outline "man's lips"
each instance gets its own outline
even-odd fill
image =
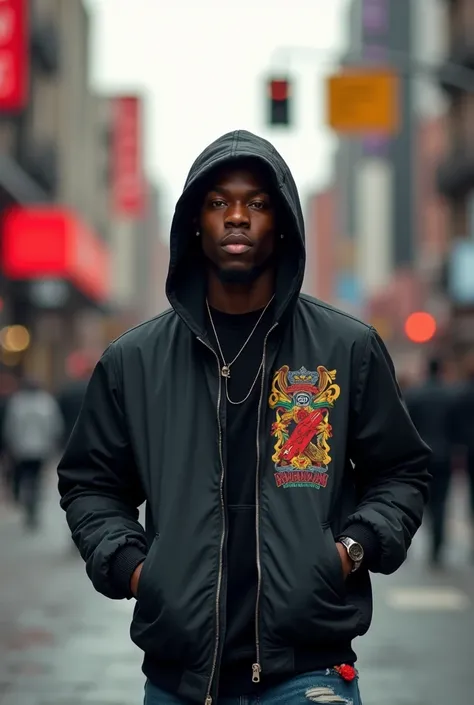
[[[230,243],[223,245],[223,249],[230,254],[243,254],[251,249],[251,245],[243,243]]]
[[[236,254],[242,254],[247,252],[251,249],[252,245],[251,241],[245,234],[241,233],[237,233],[233,234],[229,234],[222,242],[221,246],[227,253],[235,255]]]

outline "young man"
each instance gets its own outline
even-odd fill
[[[306,700],[360,703],[351,641],[369,629],[372,607],[369,571],[391,574],[402,564],[421,519],[427,495],[429,451],[416,432],[402,402],[390,359],[374,328],[300,293],[305,264],[304,225],[298,194],[288,166],[270,143],[243,130],[219,138],[194,162],[173,219],[167,292],[172,309],[132,330],[109,346],[92,376],[85,402],[59,470],[59,489],[70,527],[96,590],[113,599],[137,598],[131,632],[133,641],[145,652],[146,705],[237,703],[244,697],[272,705],[291,705]],[[139,525],[137,508],[146,500],[146,531]]]

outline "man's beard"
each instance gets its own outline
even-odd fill
[[[271,253],[263,262],[248,269],[243,270],[229,269],[220,267],[214,262],[208,258],[206,258],[208,263],[215,273],[220,281],[224,284],[249,285],[253,283],[265,272],[271,267],[274,266],[276,258],[275,253]]]

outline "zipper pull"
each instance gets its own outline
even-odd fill
[[[260,664],[257,663],[252,665],[252,682],[254,683],[258,683],[260,682],[260,678],[261,668]]]
[[[207,696],[205,701],[205,705],[212,705],[213,700],[211,696],[209,696],[211,695]]]

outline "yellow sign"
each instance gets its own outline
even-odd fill
[[[343,133],[379,133],[391,135],[398,131],[400,122],[399,105],[399,79],[397,74],[386,70],[363,69],[343,71],[343,73],[329,77],[327,85],[327,103],[328,123],[335,131]]]

